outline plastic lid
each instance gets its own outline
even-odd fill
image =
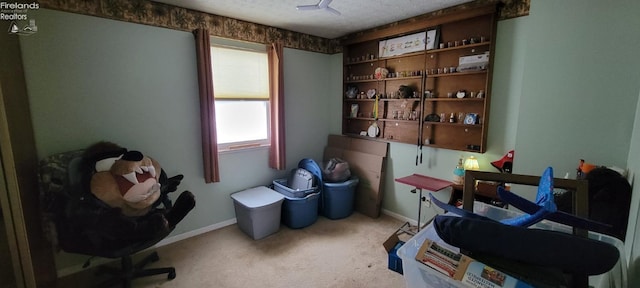
[[[232,198],[243,205],[249,208],[254,208],[261,207],[280,201],[284,199],[283,195],[275,191],[264,186],[252,188],[231,194]]]

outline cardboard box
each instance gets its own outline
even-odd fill
[[[434,270],[462,283],[479,288],[494,288],[498,287],[507,288],[532,288],[534,287],[505,273],[467,256],[451,250],[430,240],[425,240],[415,256],[416,260]]]
[[[388,269],[389,269],[398,273],[403,274],[402,259],[398,256],[397,251],[406,243],[400,239],[397,232],[394,232],[383,244],[388,255]]]
[[[467,257],[459,253],[450,250],[430,240],[425,240],[415,257],[416,260],[445,275],[452,278],[456,275],[462,257]]]
[[[388,269],[392,270],[400,274],[403,274],[402,261],[402,260],[397,254],[397,250],[406,242],[402,241],[398,241],[392,250],[388,252]]]
[[[409,239],[415,235],[416,230],[417,226],[412,226],[409,222],[405,222],[403,225],[387,238],[383,245],[388,255],[388,269],[392,270],[401,274],[404,274],[402,258],[398,255],[398,251]]]
[[[534,287],[503,272],[484,264],[469,257],[464,256],[461,260],[456,275],[454,275],[454,279],[471,286],[471,287],[484,288],[492,288],[496,287],[509,288],[532,288]]]
[[[489,52],[486,53],[459,57],[459,61],[458,70],[460,72],[478,70],[482,70],[486,69],[489,63]]]

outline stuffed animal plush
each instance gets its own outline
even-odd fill
[[[96,161],[94,168],[95,172],[92,176],[90,182],[90,190],[93,195],[110,206],[116,208],[120,208],[122,213],[127,216],[139,216],[146,215],[151,208],[152,204],[156,202],[160,197],[160,189],[161,185],[159,181],[161,168],[159,163],[153,159],[144,155],[138,151],[127,151],[115,157],[110,157]]]
[[[66,204],[64,225],[58,225],[58,232],[61,246],[68,251],[96,255],[97,251],[121,249],[133,243],[168,235],[173,229],[195,206],[195,196],[189,191],[182,192],[172,205],[167,193],[175,192],[184,176],[180,175],[168,178],[158,162],[138,151],[130,151],[116,144],[108,142],[99,142],[87,148],[82,154],[77,169],[70,168],[69,174],[79,174],[79,185],[69,185],[70,201]]]

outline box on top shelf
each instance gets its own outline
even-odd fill
[[[459,57],[459,64],[457,70],[461,72],[468,71],[482,70],[486,69],[489,63],[489,52],[487,51],[486,53]]]

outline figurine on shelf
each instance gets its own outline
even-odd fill
[[[597,168],[597,166],[593,164],[585,162],[585,160],[584,159],[580,159],[579,165],[577,169],[576,179],[585,179],[587,174],[588,173],[592,170],[596,168]]]
[[[383,67],[379,67],[374,70],[375,79],[380,80],[385,79],[389,73],[389,70]]]
[[[463,161],[463,157],[461,156],[453,172],[454,176],[453,182],[458,185],[462,185],[464,181],[464,176]]]

